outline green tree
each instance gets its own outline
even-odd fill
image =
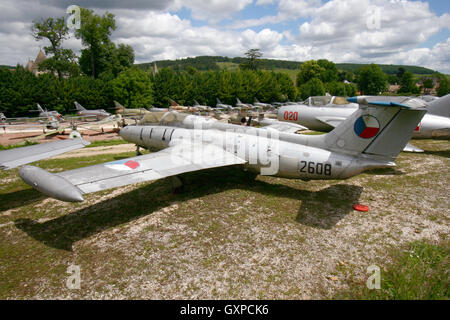
[[[299,91],[300,96],[302,100],[306,99],[311,96],[320,96],[325,95],[325,89],[323,84],[321,80],[317,78],[313,78],[308,81],[300,86]]]
[[[153,89],[149,74],[144,71],[137,68],[131,68],[122,72],[121,72],[117,78],[110,82],[113,92],[113,96],[115,100],[119,101],[127,107],[133,108],[142,107],[147,107],[154,102],[153,95]]]
[[[309,60],[311,61],[307,61],[302,64],[296,78],[298,87],[306,83],[310,80],[314,78],[320,79],[321,75],[321,74],[325,72],[325,69],[321,66],[314,60]]]
[[[386,76],[378,65],[374,64],[369,64],[371,65],[364,66],[359,69],[358,70],[357,83],[360,90],[363,94],[370,95],[377,95],[386,90]]]
[[[414,76],[411,72],[407,71],[405,72],[404,72],[400,80],[400,88],[398,92],[401,93],[412,93],[414,89],[415,85]]]
[[[307,61],[302,64],[299,72],[297,75],[297,87],[307,82],[313,78],[319,78],[323,83],[337,81],[339,80],[339,76],[338,71],[336,65],[332,62],[325,59],[321,59],[316,61],[314,60]]]
[[[173,99],[179,103],[183,105],[184,101],[180,101],[180,98],[185,96],[185,91],[188,85],[188,79],[187,79],[181,95],[175,96],[177,92],[176,87],[177,82],[178,78],[176,72],[169,68],[161,68],[157,74],[153,76],[154,100],[156,105],[166,107],[170,105],[169,99]]]
[[[73,75],[78,73],[78,67],[76,61],[76,57],[72,50],[63,48],[61,43],[69,37],[69,31],[63,17],[57,19],[51,18],[43,19],[39,21],[34,21],[32,27],[32,34],[36,41],[46,39],[50,42],[50,46],[45,46],[44,50],[47,55],[49,54],[53,55],[40,64],[40,70],[48,70],[53,73],[56,72],[59,78],[62,78],[63,74],[67,73]]]
[[[439,82],[439,87],[437,91],[438,96],[442,97],[443,96],[449,93],[450,93],[450,89],[449,82],[447,76],[443,75],[440,75]]]
[[[326,60],[327,59],[319,59],[318,61],[317,59],[317,64],[324,69],[319,76],[319,79],[324,83],[329,82],[338,81],[339,77],[337,68],[334,62]]]
[[[263,55],[263,54],[260,49],[251,49],[246,52],[245,54],[246,58],[245,62],[240,64],[240,68],[244,69],[245,70],[257,70],[259,67],[259,60]]]
[[[406,71],[405,68],[401,67],[399,67],[396,75],[397,77],[397,78],[401,79],[403,76],[403,75],[405,72]]]
[[[107,12],[100,16],[94,13],[94,11],[90,9],[81,8],[81,25],[80,29],[77,29],[75,34],[78,39],[81,39],[82,43],[86,48],[82,50],[82,54],[80,60],[80,65],[83,72],[97,78],[101,72],[105,71],[105,62],[103,61],[111,50],[111,42],[110,40],[111,32],[116,29],[115,19],[112,13]]]

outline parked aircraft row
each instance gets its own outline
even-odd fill
[[[359,105],[358,109],[334,126],[331,132],[321,135],[306,135],[284,132],[271,125],[261,128],[235,125],[221,122],[213,118],[180,113],[176,111],[165,112],[157,125],[130,125],[121,129],[119,134],[124,139],[140,147],[160,150],[160,151],[125,159],[57,173],[50,173],[37,167],[26,166],[20,167],[19,174],[23,180],[34,188],[50,196],[63,201],[84,201],[84,194],[135,183],[169,177],[175,177],[182,173],[223,166],[242,165],[261,174],[306,180],[319,179],[345,179],[369,169],[395,166],[394,160],[413,135],[414,130],[426,114],[428,105],[407,97],[402,103],[370,100],[366,97],[349,98],[348,101]],[[23,154],[26,147],[19,151],[9,150],[7,166],[1,160],[0,164],[6,168],[23,164]],[[42,153],[36,145],[33,151],[34,162],[40,153],[45,156],[50,152],[44,144]],[[81,146],[83,142],[77,139],[70,147]],[[19,160],[14,160],[15,152],[20,152]],[[278,120],[275,124],[292,125]],[[0,159],[4,156],[0,152]]]

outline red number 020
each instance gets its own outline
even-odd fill
[[[298,112],[291,112],[287,111],[285,112],[284,113],[284,120],[297,121],[298,119]]]

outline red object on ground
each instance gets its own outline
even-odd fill
[[[365,212],[369,211],[369,207],[361,204],[354,204],[353,207],[353,209],[358,211]]]

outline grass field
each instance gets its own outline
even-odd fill
[[[448,298],[448,241],[450,212],[448,203],[450,142],[439,140],[418,140],[413,143],[427,152],[420,154],[400,153],[395,170],[377,170],[343,181],[315,181],[307,182],[270,177],[255,176],[239,167],[213,169],[184,175],[185,189],[183,193],[173,193],[171,182],[166,179],[87,195],[85,203],[69,204],[48,198],[23,183],[15,170],[0,172],[0,299],[53,298],[89,299],[128,298],[163,299],[304,299],[359,298],[381,299],[392,298]],[[36,165],[53,172],[71,169],[133,156],[134,152],[43,160]],[[382,269],[381,290],[368,292],[364,285],[368,277],[367,267],[373,263]],[[66,286],[69,265],[78,265],[81,269],[81,289],[70,290]],[[368,214],[352,210],[353,203],[362,203],[370,207]]]

